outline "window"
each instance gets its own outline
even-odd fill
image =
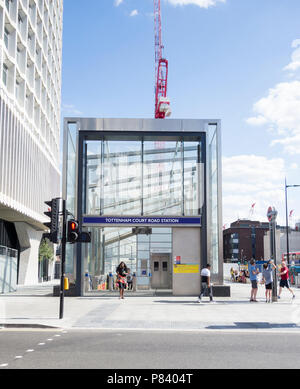
[[[2,77],[4,85],[6,85],[7,87],[8,77],[8,68],[4,63],[3,66],[3,73]]]
[[[19,30],[23,29],[22,28],[23,20],[20,14],[18,14],[18,22]]]
[[[6,27],[4,30],[4,42],[7,49],[8,49],[9,41],[9,32]]]
[[[5,0],[6,7],[8,12],[9,12],[10,8],[10,6],[11,0]]]
[[[16,97],[18,99],[20,95],[19,90],[20,92],[20,84],[17,80],[16,83],[16,88],[15,89],[16,93],[15,91]]]

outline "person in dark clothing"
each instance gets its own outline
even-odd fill
[[[119,288],[120,294],[120,299],[124,299],[124,289],[126,288],[127,284],[126,275],[127,277],[128,271],[126,264],[123,262],[121,262],[117,268],[116,270],[117,276],[117,284]]]

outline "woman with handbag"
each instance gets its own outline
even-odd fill
[[[127,285],[127,281],[126,277],[128,273],[128,270],[126,264],[123,262],[121,262],[117,268],[116,270],[117,276],[117,284],[119,288],[120,294],[120,299],[124,299],[124,289],[125,289]]]

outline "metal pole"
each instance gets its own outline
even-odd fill
[[[289,233],[288,216],[287,196],[287,187],[288,187],[286,183],[286,177],[285,179],[285,198],[286,216],[286,238],[287,256],[287,262],[289,265]]]
[[[287,253],[287,261],[289,265],[289,238],[288,233],[289,235],[288,215],[287,196],[287,188],[290,187],[300,187],[300,185],[287,185],[286,182],[286,177],[285,180],[285,198],[286,216],[286,235]]]
[[[276,220],[276,219],[271,222],[272,226],[273,234],[272,238],[273,254],[273,259],[275,267],[272,292],[272,300],[273,302],[277,302],[278,301],[277,292],[277,275],[276,271],[277,267],[277,263],[276,246]]]
[[[273,259],[275,267],[272,289],[272,302],[276,302],[278,298],[277,295],[277,280],[276,267],[277,263],[276,242],[276,224],[277,212],[274,207],[269,207],[268,209],[267,216],[269,221],[270,241],[270,255],[271,259]]]
[[[66,202],[63,198],[62,202],[63,208],[62,214],[63,216],[63,223],[61,245],[61,273],[60,294],[60,304],[59,315],[59,319],[63,319],[64,303],[64,289],[65,269],[65,265],[66,245]]]

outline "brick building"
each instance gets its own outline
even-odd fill
[[[223,230],[223,244],[224,262],[237,262],[247,260],[247,261],[253,258],[257,260],[264,258],[264,235],[269,229],[269,222],[263,222],[240,219],[230,224],[231,227]]]

